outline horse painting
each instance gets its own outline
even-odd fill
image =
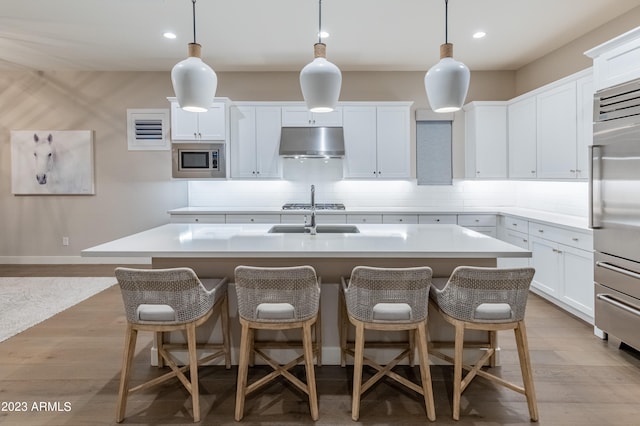
[[[43,185],[47,183],[47,175],[53,168],[55,159],[54,154],[54,146],[51,144],[53,139],[52,134],[49,134],[45,141],[42,141],[37,134],[34,134],[34,140],[35,144],[33,152],[35,160],[35,178],[40,185]]]
[[[17,195],[26,194],[94,194],[93,169],[93,132],[89,131],[11,131],[12,153],[12,192]]]

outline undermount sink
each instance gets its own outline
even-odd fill
[[[355,226],[351,225],[319,225],[315,228],[317,233],[360,233],[359,229]],[[276,225],[269,229],[268,233],[306,233],[310,230],[301,225]]]

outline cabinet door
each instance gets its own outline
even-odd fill
[[[171,136],[172,140],[198,140],[198,114],[200,113],[186,111],[180,108],[178,102],[171,102],[171,112],[170,116],[171,122]]]
[[[561,285],[560,263],[561,259],[558,253],[558,244],[541,238],[529,235],[530,249],[532,253],[531,265],[536,271],[531,285],[557,299],[560,299]]]
[[[225,115],[225,104],[220,102],[215,102],[206,112],[198,113],[198,118],[199,136],[201,140],[226,140]]]
[[[536,96],[518,101],[508,106],[508,165],[510,178],[536,178]]]
[[[574,81],[537,95],[537,178],[574,178],[576,174],[576,121],[577,117],[576,98],[576,83]]]
[[[403,107],[377,107],[377,122],[376,126],[377,136],[377,177],[382,178],[391,179],[406,178],[410,177],[411,172],[410,167],[410,142],[409,129],[410,125],[409,108]]]
[[[230,175],[233,178],[247,178],[256,176],[256,127],[255,123],[256,111],[254,107],[244,106],[232,106],[230,109],[230,159],[231,168]]]
[[[376,151],[376,107],[370,106],[364,106],[360,107],[343,107],[343,126],[345,145],[345,156],[343,160],[343,174],[345,178],[375,178],[377,174],[376,163],[377,154]]]
[[[282,126],[290,126],[294,127],[301,126],[307,126],[311,125],[311,114],[306,107],[300,106],[292,106],[288,107],[284,106],[286,107],[282,107]]]
[[[256,159],[257,169],[257,176],[264,178],[280,178],[282,173],[281,160],[279,153],[279,148],[281,132],[281,107],[256,107],[255,114],[256,142],[255,149],[257,153]]]
[[[594,88],[593,75],[588,75],[577,80],[578,111],[577,120],[577,142],[576,147],[577,151],[576,156],[576,178],[589,178],[588,163],[588,147],[593,144],[593,114]]]
[[[334,111],[322,113],[311,113],[311,125],[315,126],[334,127],[339,127],[343,125],[342,109],[337,107]]]
[[[574,248],[568,246],[560,245],[558,250],[562,253],[563,259],[563,280],[564,286],[562,300],[569,305],[577,309],[592,319],[594,315],[594,287],[593,264],[593,255],[591,252]]]
[[[465,149],[466,173],[469,178],[490,179],[507,177],[507,114],[506,105],[475,105],[466,112],[465,123],[466,144]]]

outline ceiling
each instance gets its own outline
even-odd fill
[[[0,70],[44,70],[165,71],[187,56],[187,45],[193,37],[191,0],[0,0]],[[448,41],[454,44],[454,57],[468,65],[471,70],[515,70],[640,5],[640,0],[450,0]],[[318,19],[318,0],[201,0],[196,3],[197,41],[202,44],[203,60],[218,71],[298,71],[313,58],[313,44],[317,41]],[[444,42],[445,0],[323,0],[322,5],[323,28],[331,34],[325,39],[328,59],[345,71],[426,70],[439,60],[439,45]],[[472,39],[472,33],[484,30],[488,35],[481,40]],[[178,39],[168,40],[161,36],[166,31],[176,32]]]

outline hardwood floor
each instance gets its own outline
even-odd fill
[[[0,425],[115,425],[115,407],[125,328],[124,312],[118,287],[114,286],[99,294],[0,344]],[[637,403],[640,392],[640,355],[633,351],[619,349],[616,341],[604,342],[593,336],[591,327],[558,309],[535,295],[530,295],[526,319],[541,425],[639,425],[640,410]],[[422,397],[385,379],[362,397],[360,422],[353,422],[350,415],[352,369],[335,366],[316,368],[320,416],[317,422],[311,422],[306,397],[282,380],[247,398],[244,419],[239,424],[233,420],[237,369],[226,370],[222,367],[204,367],[200,369],[202,425],[353,425],[428,425]],[[463,395],[460,422],[451,421],[451,367],[433,365],[432,372],[437,420],[434,424],[481,425],[509,425],[530,424],[524,396],[476,378]],[[130,396],[124,424],[192,424],[188,395],[180,384],[170,383]],[[114,267],[20,267],[1,265],[0,276],[55,275],[111,276]],[[495,369],[505,378],[519,381],[520,373],[513,334],[500,333],[502,366]],[[142,334],[139,339],[132,382],[138,382],[159,374],[159,369],[149,366],[150,335]],[[414,377],[419,373],[417,368],[404,367],[400,373]],[[255,377],[265,372],[265,367],[250,368],[250,376]],[[15,411],[16,403],[20,409],[25,402],[26,411]],[[296,371],[300,378],[305,375],[301,368]]]

